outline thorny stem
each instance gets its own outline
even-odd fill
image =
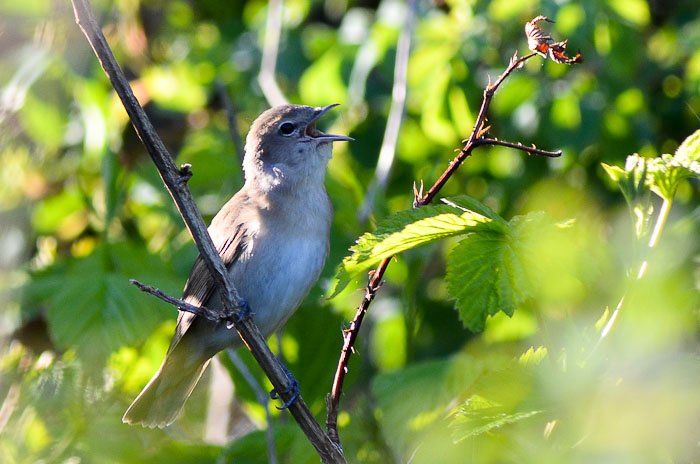
[[[494,94],[503,82],[512,72],[521,67],[523,63],[536,55],[534,53],[518,58],[516,52],[511,59],[508,66],[495,82],[488,84],[484,90],[482,103],[473,129],[469,138],[465,140],[463,147],[446,169],[424,196],[421,188],[416,194],[413,206],[419,208],[431,203],[445,184],[476,147],[483,145],[502,145],[517,149],[532,154],[553,157],[559,156],[562,152],[552,152],[509,142],[505,142],[492,138],[483,137],[488,129],[484,127],[487,113]],[[337,429],[337,421],[338,409],[344,380],[348,370],[349,361],[364,318],[382,283],[383,276],[392,258],[383,259],[378,267],[370,272],[369,282],[365,289],[364,298],[356,310],[355,315],[349,326],[343,333],[343,345],[334,378],[331,392],[327,399],[327,417],[326,424],[328,436],[335,442],[339,444],[339,437]]]

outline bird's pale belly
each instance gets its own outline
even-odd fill
[[[256,252],[254,240],[247,254],[229,270],[229,275],[242,298],[247,302],[253,313],[254,321],[264,336],[268,336],[284,324],[298,307],[318,278],[323,267],[327,253],[327,241],[322,238],[306,237],[294,237],[289,239],[272,254],[268,250],[263,253]],[[227,347],[239,347],[241,343],[237,331],[220,326],[210,337],[211,349],[218,351]],[[274,281],[269,280],[271,276],[285,276]],[[212,300],[220,298],[216,294],[211,300],[212,306],[217,304]],[[244,282],[256,282],[255,286],[245,285]]]

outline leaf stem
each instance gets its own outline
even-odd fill
[[[643,259],[633,282],[637,282],[643,278],[648,268],[649,255],[659,242],[660,237],[667,222],[672,205],[672,199],[668,199],[664,198],[651,235],[644,253]],[[600,338],[593,351],[595,351],[603,339],[608,336],[614,325],[624,304],[626,297],[629,292],[629,288],[618,302],[609,319],[601,331]]]

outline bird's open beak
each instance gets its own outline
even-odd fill
[[[317,140],[329,142],[340,141],[353,141],[354,139],[350,137],[342,135],[328,134],[321,132],[316,128],[315,124],[318,119],[331,109],[339,105],[340,104],[331,104],[324,107],[320,107],[316,108],[312,119],[308,124],[305,130],[305,134],[310,137]]]

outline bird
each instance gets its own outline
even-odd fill
[[[217,250],[227,269],[227,275],[252,313],[252,318],[264,336],[268,336],[283,326],[300,305],[318,279],[329,251],[330,229],[333,215],[332,206],[325,188],[325,177],[334,142],[354,140],[348,136],[323,133],[315,127],[317,120],[338,104],[320,107],[286,104],[265,110],[252,124],[246,139],[243,167],[245,181],[243,186],[221,209],[212,220],[208,231]],[[236,330],[224,321],[216,322],[180,309],[175,332],[164,360],[158,370],[125,412],[122,422],[152,428],[162,428],[174,423],[213,356],[221,350],[241,347],[243,343]],[[202,258],[197,256],[185,285],[182,299],[189,304],[217,310],[222,309],[221,294]]]

